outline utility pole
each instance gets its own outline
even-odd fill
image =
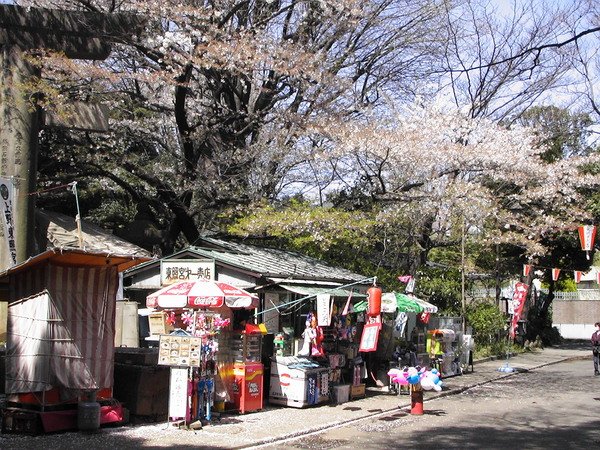
[[[466,332],[466,308],[465,285],[465,220],[463,214],[461,225],[461,301],[462,309],[461,307],[462,323],[462,331],[463,337]]]
[[[496,291],[496,306],[498,309],[500,305],[501,291],[500,266],[500,250],[499,245],[500,244],[496,243],[496,252],[495,265],[496,287],[495,285]]]

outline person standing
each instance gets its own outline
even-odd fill
[[[600,357],[600,321],[595,323],[596,330],[591,337],[591,341],[593,348],[592,350],[593,352],[594,375],[600,375],[599,367]]]

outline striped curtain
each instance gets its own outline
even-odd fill
[[[22,274],[16,274],[11,284],[13,297],[17,299],[9,304],[8,320],[6,388],[8,393],[40,392],[55,387],[70,390],[86,390],[112,387],[114,347],[116,293],[118,286],[118,276],[116,267],[78,267],[44,264]]]

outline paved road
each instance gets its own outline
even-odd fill
[[[421,448],[440,450],[448,448],[509,448],[519,446],[526,449],[600,448],[599,424],[600,402],[600,377],[592,377],[591,355],[588,346],[578,344],[545,349],[515,356],[509,360],[512,367],[521,368],[523,372],[508,374],[498,371],[505,361],[499,360],[476,363],[474,372],[445,380],[444,391],[438,394],[432,391],[425,394],[425,416],[408,415],[409,396],[395,396],[381,392],[370,392],[367,398],[338,405],[331,404],[301,409],[281,407],[266,404],[263,411],[241,415],[237,414],[227,415],[200,430],[186,431],[161,423],[101,429],[93,433],[73,432],[36,436],[0,435],[0,449],[105,449],[172,448],[185,449],[282,448]],[[303,436],[295,441],[290,438]]]
[[[401,448],[424,449],[507,449],[512,448],[535,449],[585,449],[600,448],[600,377],[591,376],[591,362],[587,360],[576,360],[552,365],[520,373],[470,389],[456,395],[437,398],[424,402],[424,416],[410,415],[407,408],[300,438],[262,447],[264,448],[335,449],[378,449]]]

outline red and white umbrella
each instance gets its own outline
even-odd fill
[[[147,296],[146,301],[146,306],[150,308],[205,308],[209,307],[214,308],[225,306],[233,308],[241,308],[252,309],[257,307],[259,302],[259,298],[253,294],[224,282],[203,280],[198,280],[194,281],[182,281],[167,286]]]

